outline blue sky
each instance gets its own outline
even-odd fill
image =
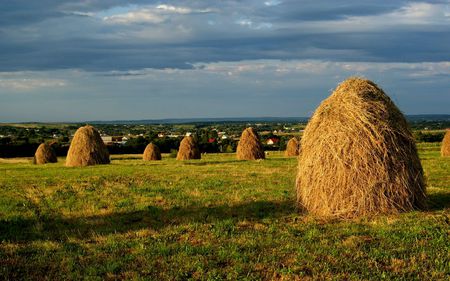
[[[358,0],[324,1],[279,0],[245,1],[126,1],[16,0],[0,0],[0,122],[23,121],[65,121],[207,117],[309,116],[321,101],[329,95],[339,82],[352,75],[364,76],[379,84],[406,114],[441,113],[450,115],[450,1],[372,1]]]

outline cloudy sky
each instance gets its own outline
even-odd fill
[[[333,1],[307,0],[152,1],[86,0],[0,0],[0,122],[23,121],[65,121],[212,117],[309,116],[320,102],[329,95],[339,82],[351,75],[364,76],[379,84],[406,114],[441,113],[450,115],[450,1],[382,1],[348,0]]]

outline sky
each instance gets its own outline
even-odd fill
[[[303,0],[154,1],[84,0],[0,0],[0,122],[118,120],[217,117],[299,117],[310,116],[323,99],[330,95],[335,87],[349,76],[362,76],[375,82],[388,94],[405,114],[450,114],[450,1],[397,1],[341,0],[337,1]]]

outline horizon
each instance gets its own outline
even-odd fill
[[[290,121],[303,119],[307,121],[312,117],[310,116],[243,116],[239,117],[205,117],[183,118],[169,118],[147,119],[125,119],[103,120],[85,120],[51,121],[22,121],[0,122],[0,124],[6,125],[11,124],[65,124],[63,123],[72,124],[78,124],[82,123],[91,124],[100,124],[105,123],[116,124],[113,122],[121,123],[125,123],[129,122],[134,123],[145,122],[149,123],[156,122],[160,122],[163,124],[179,124],[176,122],[184,123],[207,122],[205,123],[214,122],[251,122],[249,121],[258,122],[264,121],[267,122]],[[450,119],[450,114],[404,114],[406,119],[427,118],[427,117],[434,121],[446,121]]]
[[[49,122],[53,123],[74,122],[211,118],[245,118],[310,116],[321,102],[348,76],[362,76],[378,84],[405,115],[450,114],[450,1],[399,1],[379,2],[348,0],[337,2],[296,1],[292,0],[244,1],[131,1],[126,4],[119,1],[100,1],[48,0],[43,3],[18,0],[5,5],[0,11],[0,123]]]

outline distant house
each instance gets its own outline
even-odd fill
[[[105,144],[121,144],[125,141],[129,139],[128,138],[120,136],[101,136],[102,139]]]
[[[269,145],[275,145],[275,144],[279,143],[280,140],[279,139],[275,137],[270,137],[272,138],[268,138],[266,141],[266,144]]]
[[[158,133],[158,137],[161,138],[162,138],[166,135],[163,133]]]

